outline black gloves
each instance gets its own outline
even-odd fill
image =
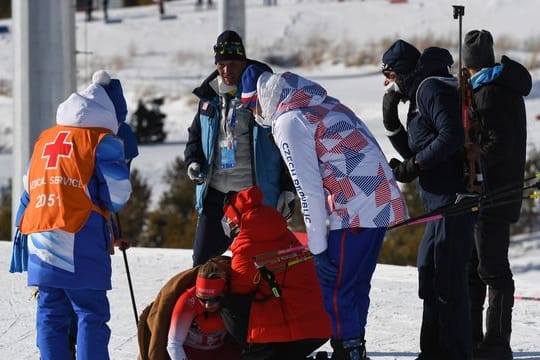
[[[382,104],[383,124],[385,128],[389,132],[393,132],[399,129],[402,125],[399,118],[398,113],[398,105],[403,95],[395,91],[389,91],[384,94]]]
[[[403,183],[407,183],[411,182],[418,177],[420,170],[418,165],[415,161],[414,157],[412,157],[402,162],[397,159],[393,158],[390,160],[389,165],[392,168],[394,176],[396,180]]]

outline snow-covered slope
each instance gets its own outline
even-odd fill
[[[444,40],[456,47],[458,22],[452,18],[452,0],[409,0],[407,4],[392,5],[384,0],[355,0],[340,2],[333,0],[280,0],[277,7],[263,7],[260,0],[247,0],[247,23],[246,46],[249,57],[261,59],[274,52],[285,55],[301,51],[307,53],[320,46],[331,50],[320,64],[300,67],[293,70],[316,80],[360,115],[376,136],[388,157],[395,154],[384,135],[381,120],[382,77],[376,64],[382,53],[383,39],[388,43],[399,37],[412,41],[433,38]],[[77,50],[93,52],[86,58],[78,54],[79,74],[82,79],[98,68],[106,68],[122,80],[130,111],[134,111],[138,99],[143,96],[165,96],[166,129],[169,133],[166,144],[141,146],[141,155],[132,163],[153,187],[154,201],[164,189],[161,177],[166,166],[177,156],[182,156],[188,125],[192,120],[196,104],[190,92],[213,68],[212,46],[219,32],[217,10],[194,11],[194,1],[166,1],[166,13],[178,15],[176,20],[159,21],[156,6],[110,10],[110,17],[124,19],[121,23],[106,25],[99,21],[85,24],[82,13],[77,16]],[[417,353],[421,308],[417,295],[416,268],[380,265],[376,270],[373,283],[371,309],[367,331],[368,352],[373,360],[413,359]],[[460,2],[467,7],[463,25],[465,31],[475,28],[489,29],[505,52],[533,66],[538,60],[540,33],[537,16],[539,0],[468,0]],[[39,357],[35,345],[35,304],[26,285],[26,275],[10,275],[7,271],[11,251],[9,242],[0,242],[0,359],[26,360]],[[150,302],[164,283],[173,275],[191,265],[191,251],[137,248],[128,250],[128,258],[139,312]],[[109,293],[112,313],[111,360],[136,359],[137,350],[136,329],[122,255],[118,252],[113,258],[113,290]],[[540,297],[540,235],[517,237],[512,245],[511,255],[518,296]],[[540,359],[540,301],[517,300],[515,307],[512,344],[516,359]],[[0,185],[4,185],[12,172],[11,154],[1,149],[5,146],[11,147],[12,98],[0,92]],[[540,86],[538,70],[533,70],[534,90],[527,100],[529,146],[540,144],[540,122],[534,119],[540,112]],[[0,34],[0,80],[11,81],[13,72],[12,37]],[[362,51],[375,59],[366,65],[347,67],[339,60]],[[0,22],[11,26],[8,19]]]
[[[366,337],[368,353],[373,360],[406,360],[414,359],[418,351],[419,328],[421,320],[421,303],[417,296],[417,273],[414,267],[378,265],[372,282],[371,301]],[[26,286],[26,275],[7,273],[10,250],[9,242],[0,242],[0,283],[2,287],[0,294],[0,359],[26,360],[37,359],[38,353],[35,345],[35,301],[30,299],[31,289]],[[139,313],[152,301],[163,284],[173,275],[188,268],[191,263],[191,251],[185,250],[134,248],[127,251],[128,264],[131,275],[137,307]],[[137,342],[135,320],[132,308],[123,257],[118,251],[113,257],[113,290],[108,293],[111,306],[111,322],[112,336],[109,348],[112,360],[135,360],[137,353]],[[540,359],[540,301],[515,300],[512,343],[515,359]],[[540,297],[540,233],[521,241],[521,245],[513,249],[512,263],[516,277],[516,292],[520,295]],[[329,343],[322,348],[330,350]]]

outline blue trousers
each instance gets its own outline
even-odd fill
[[[473,242],[473,232],[474,220],[471,214],[455,215],[427,223],[425,230],[418,252],[417,264],[419,279],[419,296],[423,301],[423,313],[420,337],[420,346],[422,354],[429,358],[459,360],[465,360],[470,359],[472,354],[470,308],[468,286],[468,263],[471,257]],[[428,210],[442,206],[452,202],[455,195],[439,195],[422,192],[422,198]]]
[[[110,330],[107,324],[110,318],[109,304],[105,290],[79,289],[65,289],[40,286],[39,291],[37,313],[37,345],[40,351],[41,360],[68,360],[72,359],[69,343],[69,334],[74,311],[77,316],[77,347],[76,356],[77,360],[109,359],[108,346],[110,335]]]
[[[330,316],[334,339],[344,340],[364,337],[370,300],[369,295],[372,276],[374,272],[386,230],[386,228],[357,228],[330,231],[328,242],[328,253],[330,257],[338,266],[338,274],[335,284],[326,284],[321,281],[325,309]]]

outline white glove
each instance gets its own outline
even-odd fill
[[[296,196],[295,192],[288,191],[284,191],[280,193],[278,200],[276,208],[287,221],[292,217],[294,211]]]
[[[188,359],[186,354],[181,343],[173,342],[168,342],[167,347],[167,351],[171,360],[186,360]]]
[[[189,179],[198,185],[203,183],[204,179],[201,173],[200,167],[200,163],[193,162],[188,166],[187,173]]]

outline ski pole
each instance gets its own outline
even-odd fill
[[[450,211],[445,213],[436,214],[428,216],[420,216],[412,219],[408,219],[412,221],[403,222],[390,227],[387,229],[392,229],[403,226],[415,225],[437,220],[448,217],[461,215],[470,212],[479,212],[480,208],[485,209],[504,205],[523,200],[521,199],[512,199],[506,201],[494,204],[489,204],[484,206],[478,205],[467,208],[461,208],[454,211]],[[535,196],[530,198],[536,198],[537,196],[534,192]],[[526,197],[523,199],[527,199],[530,197]]]
[[[123,257],[126,270],[131,299],[136,324],[138,327],[138,315],[134,294],[132,282],[127,259],[126,249],[122,248],[121,247],[122,254],[123,252]],[[119,215],[119,213],[115,213],[116,220],[118,233],[120,239],[122,236],[122,230]]]
[[[528,189],[535,188],[540,189],[540,182],[538,182],[514,189],[507,189],[507,186],[487,194],[466,198],[459,203],[450,204],[426,213],[422,215],[400,222],[389,227],[391,229],[403,226],[410,225],[419,224],[435,220],[440,219],[446,216],[453,216],[472,211],[473,212],[477,211],[481,208],[487,208],[505,205],[505,204],[521,200],[522,199],[506,199],[513,196],[517,193]],[[540,178],[540,173],[526,179],[521,184],[536,178]],[[526,198],[536,199],[538,195],[535,191]]]
[[[517,300],[521,300],[536,301],[540,301],[540,297],[523,296],[514,296],[514,299]]]
[[[516,199],[512,199],[495,203],[481,204],[474,205],[474,204],[470,207],[463,207],[455,210],[437,214],[423,215],[413,218],[407,220],[389,227],[388,229],[392,229],[397,228],[403,226],[416,225],[424,223],[441,219],[447,217],[456,216],[464,214],[470,212],[477,212],[481,209],[486,209],[506,205],[511,203],[520,201],[524,199],[538,199],[539,197],[538,192],[534,192],[523,198]]]

